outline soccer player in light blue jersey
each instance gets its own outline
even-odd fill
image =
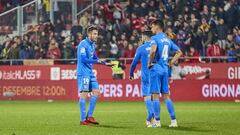
[[[95,50],[95,46],[96,48],[95,42],[97,41],[98,35],[98,31],[97,27],[93,26],[91,26],[87,29],[87,33],[88,37],[80,42],[78,46],[77,53],[77,76],[78,88],[78,92],[80,96],[79,102],[80,110],[80,125],[88,125],[99,124],[93,117],[93,113],[96,105],[97,99],[98,98],[100,94],[99,87],[96,77],[93,72],[93,64],[97,64],[96,63],[105,65],[110,66],[111,66],[111,64],[99,59],[96,55]],[[88,113],[86,113],[86,100],[88,93],[92,93],[89,102],[89,106]]]
[[[178,46],[163,33],[164,26],[163,21],[159,20],[156,20],[152,22],[151,26],[151,30],[153,34],[155,34],[151,39],[150,43],[151,45],[150,55],[148,63],[148,67],[150,71],[150,91],[152,95],[154,115],[155,120],[154,121],[156,127],[161,127],[160,116],[160,103],[159,96],[160,92],[163,95],[169,114],[171,118],[171,123],[168,127],[178,127],[177,123],[176,116],[174,108],[173,103],[170,98],[168,85],[169,73],[169,67],[171,67],[182,54],[182,53]],[[176,53],[168,65],[168,59],[170,51]]]
[[[140,61],[141,65],[141,92],[144,99],[148,114],[146,121],[147,128],[152,126],[151,121],[153,117],[153,110],[151,96],[150,90],[149,75],[149,70],[147,66],[149,57],[150,49],[151,48],[150,43],[151,31],[144,31],[142,35],[142,40],[144,43],[140,46],[137,49],[135,56],[131,65],[130,72],[130,80],[133,80],[134,78],[134,71],[139,61]]]

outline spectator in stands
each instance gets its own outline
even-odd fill
[[[122,24],[121,25],[119,20],[115,20],[117,21],[113,24],[110,25],[113,27],[113,30],[112,30],[115,35],[120,35],[121,33],[125,33],[122,31],[126,31],[125,30]]]
[[[127,50],[124,52],[123,57],[124,58],[133,58],[135,54],[135,49],[134,49],[132,44],[128,44]],[[133,60],[128,60],[127,62],[129,65],[132,61]]]
[[[34,55],[34,59],[43,59],[44,57],[44,50],[40,47],[37,45],[35,45],[34,48],[34,53],[35,51]]]
[[[240,42],[240,30],[237,26],[235,29],[234,27],[234,35],[235,37],[234,36],[235,43],[239,44]]]
[[[237,62],[236,50],[234,46],[231,46],[227,52],[227,56],[230,57],[226,60],[229,62]]]
[[[212,57],[215,57],[222,56],[222,53],[220,52],[222,52],[220,47],[217,41],[216,40],[211,43],[213,44],[209,44],[207,50],[207,54],[206,52],[207,56]],[[220,59],[214,58],[212,60],[212,62],[220,62]]]
[[[197,49],[193,47],[195,46],[192,46],[192,34],[190,33],[189,32],[186,36],[184,43],[185,45],[186,50],[189,50],[190,48],[191,47],[195,49]]]
[[[235,38],[235,48],[237,60],[237,62],[240,62],[240,36],[239,36]]]
[[[133,13],[132,16],[132,29],[135,30],[141,31],[144,26],[144,21],[142,17],[137,17],[136,14]]]
[[[216,27],[217,31],[218,43],[220,47],[220,48],[225,50],[226,48],[226,40],[228,29],[226,24],[224,23],[224,19],[222,18],[220,18]]]
[[[201,24],[199,33],[201,37],[202,41],[201,40],[203,47],[202,51],[201,49],[200,51],[201,55],[205,56],[206,54],[205,52],[207,47],[208,47],[209,44],[211,44],[213,38],[213,34],[211,30],[210,31],[210,27],[207,23],[206,25],[206,20],[204,17],[202,20],[202,26]]]
[[[114,4],[113,13],[113,18],[116,20],[121,20],[122,17],[121,12],[122,8],[121,8],[120,4]]]
[[[61,52],[59,48],[58,49],[58,44],[55,39],[51,39],[51,40],[48,50],[47,54],[47,58],[52,59],[60,59],[61,57]]]
[[[71,46],[72,46],[71,38],[72,37],[68,36],[63,43],[63,49],[61,50],[62,52],[62,58],[65,59],[72,59],[73,57],[73,51]],[[64,63],[70,63],[66,61],[65,61]]]
[[[17,43],[14,42],[11,46],[9,51],[9,55],[8,58],[11,59],[18,59],[19,57],[19,46],[18,48]],[[18,63],[13,63],[16,64]],[[14,60],[14,62],[15,62],[15,61]]]
[[[46,13],[46,18],[49,18],[50,16],[50,8],[51,10],[50,4],[50,0],[43,0],[43,5],[45,9]]]
[[[28,35],[24,35],[23,37],[22,44],[25,45],[32,46],[32,43],[31,43]],[[19,40],[19,42],[20,42],[20,41]]]
[[[90,18],[88,12],[84,12],[83,17],[82,15],[79,21],[80,25],[83,29],[85,31],[88,25],[89,20]]]
[[[20,47],[19,55],[19,59],[33,59],[34,57],[34,50],[30,47],[32,46],[25,45]]]
[[[12,0],[11,2],[12,6],[16,7],[17,6],[21,4],[21,2],[24,2],[21,0]]]
[[[47,50],[48,49],[49,39],[49,38],[45,32],[43,32],[45,31],[41,32],[41,34],[39,38],[39,44],[38,42],[39,47],[44,49]]]
[[[226,47],[227,49],[234,48],[233,45],[234,47],[233,35],[232,34],[228,34],[227,36],[226,43]]]
[[[2,49],[1,56],[0,54],[1,59],[5,60],[9,58],[9,53],[11,45],[11,41],[6,41],[3,46],[4,46],[3,51]],[[3,63],[5,63],[4,61]]]
[[[59,19],[58,18],[54,28],[55,32],[56,33],[60,34],[64,29],[65,31],[65,27],[63,22]]]
[[[148,14],[148,10],[146,10],[147,8],[147,4],[145,2],[141,2],[140,5],[138,15],[139,13],[139,16],[143,17],[147,15]]]
[[[14,42],[16,43],[19,48],[21,48],[23,45],[23,43],[20,36],[16,36],[13,41]]]
[[[2,13],[5,9],[4,3],[1,1],[0,2],[0,13]]]
[[[125,35],[122,35],[121,38],[121,40],[118,41],[119,49],[121,58],[122,56],[123,58],[124,53],[127,49],[128,44],[129,44],[127,40],[126,39],[122,39],[122,37]]]
[[[110,42],[110,48],[111,46],[110,53],[110,57],[113,58],[118,58],[119,56],[119,49],[117,45],[116,37],[114,36],[113,36],[111,41]]]
[[[232,29],[234,26],[236,21],[237,22],[239,21],[235,19],[237,18],[236,17],[240,16],[238,14],[238,8],[239,4],[237,7],[237,3],[238,4],[236,0],[230,0],[229,2],[228,0],[224,6],[224,10],[226,13],[226,17],[227,21],[226,19],[229,28]]]
[[[189,56],[190,58],[191,59],[186,59],[185,63],[186,62],[191,63],[199,63],[200,61],[199,60],[200,54],[195,48],[191,46],[189,51],[190,52],[186,54],[189,54],[187,56],[188,58]],[[192,57],[193,57],[195,58],[191,58]]]
[[[72,37],[73,38],[75,43],[80,43],[78,42],[77,41],[78,36],[77,38],[78,33],[82,34],[83,32],[83,27],[79,25],[77,20],[76,19],[73,23],[73,25],[71,29],[71,33]]]
[[[102,10],[104,17],[104,19],[105,17],[107,21],[113,22],[113,5],[109,5],[106,3],[100,7],[100,10]]]
[[[96,45],[97,43],[97,56],[101,58],[105,58],[109,57],[110,53],[110,50],[109,52],[110,48],[110,44],[109,46],[108,44],[105,40],[105,37],[103,35],[99,35],[98,39]]]
[[[4,43],[0,43],[0,55],[1,53],[4,48]],[[1,59],[1,58],[0,57],[0,59]]]
[[[173,31],[171,27],[167,27],[166,31],[165,32],[170,39],[175,40],[176,39],[176,35]]]
[[[179,30],[178,34],[177,32],[176,42],[181,49],[182,51],[186,51],[185,38],[186,40],[186,34],[184,30]]]

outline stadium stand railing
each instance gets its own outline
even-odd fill
[[[53,23],[55,23],[57,19],[56,15],[64,10],[64,14],[70,14],[72,17],[71,22],[77,19],[77,17],[81,16],[82,14],[83,13],[91,8],[92,13],[93,15],[94,9],[94,5],[101,1],[99,0],[83,0],[83,3],[80,3],[76,0],[50,0],[49,4],[50,10],[50,12],[46,11],[49,9],[44,8],[44,3],[41,2],[41,0],[34,0],[24,4],[13,8],[0,14],[0,37],[11,36],[9,37],[18,36],[16,35],[21,36],[27,33],[30,29],[39,24],[45,22],[49,20]],[[69,12],[71,13],[66,13],[67,11],[64,7],[64,9],[59,6],[54,5],[55,2],[62,3],[59,5],[66,5],[66,3],[70,3],[70,8]],[[70,26],[73,24],[69,24]]]
[[[183,57],[179,58],[179,60],[181,63],[196,63],[194,64],[203,63],[224,63],[228,62],[228,59],[237,59],[237,57],[220,56],[217,56],[213,57]],[[23,65],[23,59],[0,59],[0,66],[3,65]],[[43,60],[52,60],[54,64],[75,64],[77,63],[77,59],[75,58],[71,59],[40,59]],[[112,58],[106,58],[105,60],[111,61],[112,60],[118,60],[124,63],[125,64],[131,64],[131,60],[132,62],[133,58],[118,58],[120,59]],[[36,59],[35,59],[30,59],[28,60],[37,61]],[[191,62],[191,60],[195,60],[193,61]]]

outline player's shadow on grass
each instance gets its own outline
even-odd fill
[[[171,130],[182,131],[197,132],[207,132],[205,133],[209,132],[213,132],[217,131],[215,130],[211,129],[213,130],[207,129],[202,129],[195,127],[188,127],[180,126],[176,128],[171,128],[167,126],[162,126],[162,128]]]
[[[120,126],[108,125],[101,125],[103,124],[95,126],[94,127],[108,128],[112,128],[121,129],[125,129],[129,127]]]

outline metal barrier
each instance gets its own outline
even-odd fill
[[[91,8],[91,15],[93,15],[94,9],[94,5],[99,2],[101,1],[99,0],[94,0],[96,1],[91,0],[91,2],[89,1],[87,5],[85,2],[85,5],[80,6],[78,10],[79,11],[76,15],[78,16],[85,12],[86,11],[90,8]],[[78,2],[77,4],[79,4]]]
[[[5,36],[11,34],[20,34],[20,31],[19,26],[18,28],[20,22],[18,21],[20,18],[19,14],[18,13],[20,12],[20,8],[19,6],[17,7],[12,9],[5,12],[1,14],[0,15],[0,36]]]
[[[183,63],[186,62],[190,63],[192,62],[187,60],[196,60],[192,63],[224,63],[228,62],[228,59],[237,59],[237,57],[220,56],[218,57],[182,57],[179,59],[180,63],[183,62]],[[23,59],[0,59],[0,65],[23,65]],[[75,64],[77,63],[77,59],[75,58],[71,59],[54,59],[54,64]],[[125,64],[130,64],[132,62],[133,58],[118,58],[120,59],[112,58],[105,58],[105,60],[109,61],[114,60],[118,60],[124,63]],[[35,60],[33,59],[32,59],[33,61]],[[171,59],[170,57],[169,59]],[[238,62],[240,62],[239,60]]]
[[[43,17],[42,15],[46,12],[44,8],[42,8],[41,2],[39,5],[40,0],[34,0],[30,2],[21,6],[16,7],[12,9],[1,14],[0,15],[0,35],[3,36],[9,35],[12,36],[17,36],[15,35],[21,36],[26,33],[27,33],[29,29],[35,25],[39,24],[41,19],[42,20],[48,20],[47,18],[43,19]]]
[[[180,57],[179,59],[180,63],[197,63],[195,64],[200,63],[207,63],[220,62],[218,63],[224,62],[228,62],[228,59],[237,59],[237,57],[220,56],[215,56],[211,57],[204,56],[202,57]],[[121,60],[124,64],[131,63],[131,60],[132,62],[133,58],[121,58],[118,60]],[[172,57],[169,57],[169,59],[170,61]]]
[[[44,7],[43,5],[44,3],[40,0],[34,0],[28,3],[14,8],[10,10],[4,12],[0,14],[0,39],[4,41],[5,36],[10,35],[11,37],[16,36],[16,35],[21,36],[26,33],[30,29],[36,25],[42,23],[40,22],[45,22],[50,19],[52,23],[55,23],[57,19],[58,19],[63,16],[65,17],[63,18],[70,18],[71,23],[72,22],[77,19],[87,10],[91,8],[91,11],[93,15],[94,9],[94,5],[99,2],[101,1],[99,0],[84,0],[80,3],[76,0],[49,0],[48,6]],[[67,9],[61,6],[62,5],[66,5],[70,6]]]

